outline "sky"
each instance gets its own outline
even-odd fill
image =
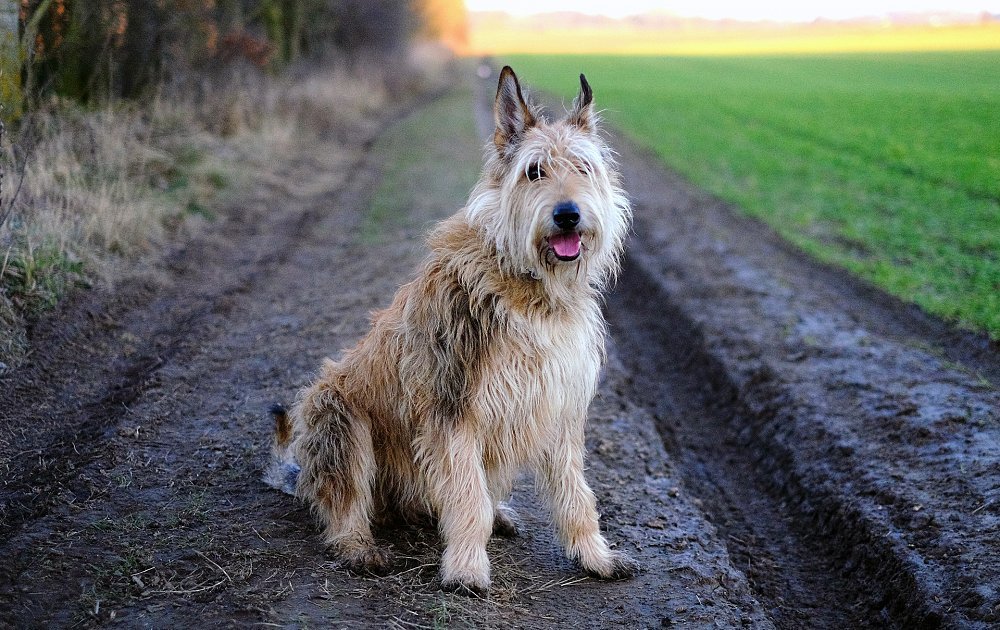
[[[790,2],[786,0],[616,0],[466,0],[467,9],[474,11],[504,11],[518,15],[555,11],[570,11],[619,17],[658,10],[665,11],[687,17],[701,17],[713,19],[726,18],[749,20],[809,21],[817,18],[838,19],[883,15],[888,13],[938,11],[973,13],[987,11],[995,14],[1000,13],[1000,0],[822,0],[811,2]]]

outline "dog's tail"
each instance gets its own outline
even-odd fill
[[[271,462],[264,478],[265,483],[276,489],[291,495],[295,495],[298,478],[301,468],[295,461],[290,448],[293,434],[291,421],[285,407],[279,403],[275,403],[269,408],[275,423]]]

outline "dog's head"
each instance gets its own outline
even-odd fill
[[[592,91],[584,75],[580,75],[581,89],[566,117],[552,122],[524,97],[517,78],[509,66],[501,71],[494,109],[496,127],[492,144],[488,147],[484,177],[471,197],[467,212],[470,220],[495,241],[499,254],[518,269],[536,277],[570,281],[583,278],[593,286],[602,286],[617,273],[624,240],[632,218],[629,203],[621,188],[612,153],[598,132]]]

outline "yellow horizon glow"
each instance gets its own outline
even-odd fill
[[[756,0],[750,3],[743,0],[618,0],[610,3],[604,0],[465,0],[469,11],[494,11],[516,16],[522,16],[552,12],[573,12],[617,18],[653,12],[662,12],[684,17],[698,17],[710,19],[729,19],[745,21],[771,20],[776,21],[806,22],[818,19],[841,20],[863,17],[878,17],[891,14],[916,13],[978,14],[984,12],[1000,15],[1000,3],[996,0],[825,0],[793,3],[786,0]]]
[[[556,26],[526,31],[501,27],[477,27],[470,30],[466,54],[477,56],[495,54],[593,54],[705,56],[720,55],[809,54],[831,53],[1000,50],[1000,22],[989,22],[936,27],[927,25],[890,26],[829,24],[821,25],[779,25],[767,27],[667,29],[640,29],[622,25],[605,28],[571,28]]]

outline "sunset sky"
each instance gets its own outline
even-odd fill
[[[474,11],[504,11],[518,15],[555,11],[571,11],[620,17],[657,10],[666,11],[687,17],[724,18],[747,20],[809,21],[817,18],[840,19],[867,16],[876,16],[897,12],[941,11],[971,13],[983,12],[1000,13],[1000,0],[823,0],[816,2],[791,3],[786,0],[759,0],[752,2],[737,0],[617,0],[613,2],[580,0],[466,0],[467,9]]]

